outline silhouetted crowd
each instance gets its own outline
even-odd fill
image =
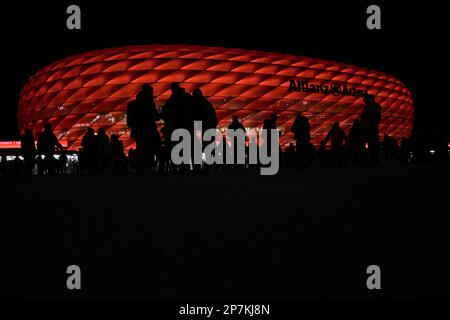
[[[88,128],[83,136],[77,158],[69,158],[68,153],[58,141],[49,123],[45,124],[43,131],[39,134],[36,145],[31,130],[27,129],[21,137],[21,157],[17,156],[8,161],[4,155],[0,160],[0,174],[48,175],[63,174],[120,174],[132,172],[200,172],[238,170],[253,167],[248,161],[249,145],[253,143],[258,147],[258,137],[248,135],[244,126],[235,115],[227,129],[240,130],[244,133],[246,143],[245,152],[245,163],[237,163],[237,144],[233,142],[234,150],[229,146],[225,134],[219,143],[218,152],[229,153],[234,160],[234,164],[212,165],[193,165],[174,165],[171,160],[171,153],[174,143],[170,140],[175,129],[186,129],[192,136],[192,146],[197,138],[202,148],[210,142],[202,142],[199,136],[209,129],[216,129],[218,123],[215,109],[205,97],[200,89],[196,89],[190,94],[177,83],[172,83],[170,96],[159,112],[154,101],[153,89],[149,84],[144,85],[127,107],[127,125],[131,129],[130,136],[136,143],[136,147],[125,154],[123,143],[115,133],[109,137],[104,129],[100,128],[95,132],[93,128]],[[367,94],[364,98],[365,106],[359,118],[355,120],[348,134],[341,128],[339,122],[335,122],[330,130],[317,148],[311,143],[311,128],[307,117],[301,114],[297,115],[291,128],[295,143],[290,143],[288,148],[280,153],[280,167],[290,167],[307,168],[317,166],[353,166],[372,167],[380,164],[380,157],[385,165],[401,165],[410,162],[414,149],[407,138],[403,138],[400,145],[395,138],[385,135],[380,143],[378,130],[381,119],[381,107],[375,101],[374,96]],[[274,114],[263,121],[263,129],[277,129],[278,115]],[[195,132],[194,121],[202,121],[202,132]],[[155,123],[163,119],[164,125],[159,132]],[[264,143],[270,144],[270,134]],[[326,147],[329,141],[331,148]]]

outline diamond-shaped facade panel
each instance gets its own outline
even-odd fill
[[[188,92],[200,87],[218,112],[219,128],[226,127],[235,114],[247,128],[261,127],[264,119],[275,113],[279,115],[278,128],[282,131],[281,144],[285,146],[294,139],[289,130],[296,115],[300,112],[309,118],[311,126],[312,142],[317,145],[337,120],[347,132],[364,108],[363,96],[366,92],[374,95],[382,108],[382,121],[380,125],[380,135],[387,134],[397,138],[409,137],[413,123],[413,101],[410,91],[397,79],[387,74],[370,69],[314,58],[267,52],[215,47],[180,45],[148,45],[115,48],[93,51],[65,58],[48,65],[30,78],[21,91],[18,117],[21,130],[29,127],[36,136],[46,122],[51,122],[59,140],[66,140],[70,149],[78,149],[85,130],[89,127],[106,129],[108,134],[117,133],[122,139],[127,149],[135,143],[129,136],[125,115],[128,102],[134,97],[143,83],[150,83],[154,88],[156,106],[161,107],[170,95],[170,82],[179,82]]]

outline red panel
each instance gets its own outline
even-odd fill
[[[290,80],[309,80],[311,84],[324,84],[339,83],[374,94],[382,107],[382,121],[380,125],[380,134],[390,134],[397,138],[406,137],[411,134],[413,115],[413,100],[410,92],[400,81],[385,73],[336,62],[291,55],[215,47],[176,45],[148,45],[106,49],[72,56],[50,64],[39,71],[25,84],[20,95],[18,115],[21,130],[29,126],[36,135],[47,121],[54,123],[56,130],[72,149],[77,149],[87,126],[101,127],[120,135],[127,149],[134,145],[125,122],[126,105],[139,90],[142,84],[147,83],[153,85],[157,106],[163,105],[170,94],[170,82],[179,81],[189,93],[198,86],[216,108],[220,127],[227,126],[232,116],[237,115],[247,127],[261,127],[263,120],[275,112],[279,115],[278,126],[283,130],[282,143],[289,144],[293,138],[289,129],[298,111],[310,118],[313,143],[318,143],[329,130],[334,121],[340,121],[346,131],[363,109],[363,100],[359,97],[289,91]]]

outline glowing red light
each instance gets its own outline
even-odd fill
[[[21,147],[21,142],[19,141],[0,141],[0,149],[20,149]]]
[[[20,149],[21,147],[21,141],[0,141],[0,149]],[[65,148],[69,147],[68,146],[68,141],[64,140],[59,140],[60,144]]]
[[[297,113],[302,112],[310,119],[312,142],[317,145],[325,136],[334,122],[338,121],[347,133],[354,120],[358,118],[364,106],[362,96],[335,96],[331,94],[296,92],[289,91],[290,80],[306,80],[316,84],[338,84],[365,90],[374,95],[382,108],[382,120],[380,126],[380,135],[388,134],[398,139],[410,136],[413,120],[413,102],[410,91],[397,79],[387,74],[370,69],[325,60],[292,55],[216,47],[177,45],[147,45],[99,50],[68,57],[50,64],[34,74],[24,86],[20,96],[18,117],[21,129],[30,128],[36,136],[47,121],[53,125],[56,135],[67,142],[70,149],[77,149],[87,127],[104,128],[108,134],[119,134],[127,149],[133,145],[125,119],[127,103],[139,90],[142,84],[149,83],[154,87],[157,106],[162,106],[170,94],[170,82],[180,82],[187,92],[200,87],[216,109],[220,128],[226,127],[235,114],[247,128],[260,128],[264,120],[273,113],[279,114],[278,127],[283,133],[279,142],[286,147],[293,139],[290,128]]]

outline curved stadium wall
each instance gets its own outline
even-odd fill
[[[177,81],[189,92],[198,87],[215,107],[222,132],[230,122],[235,114],[247,128],[261,128],[264,120],[274,113],[279,114],[278,127],[282,132],[280,142],[283,147],[294,140],[290,129],[296,115],[300,112],[309,118],[313,143],[318,144],[325,136],[334,122],[338,121],[347,133],[353,122],[364,109],[363,96],[366,92],[374,95],[382,108],[382,120],[380,126],[380,136],[386,133],[396,138],[409,137],[412,129],[413,113],[413,102],[410,91],[397,79],[383,72],[332,61],[285,54],[228,48],[184,45],[146,45],[97,50],[68,57],[50,64],[34,74],[24,86],[20,94],[18,117],[20,129],[30,128],[36,136],[47,122],[52,124],[58,139],[66,141],[70,150],[76,150],[80,145],[83,134],[88,127],[98,128],[102,127],[110,134],[119,134],[126,148],[132,147],[134,142],[130,137],[125,117],[127,104],[140,89],[142,84],[147,83],[153,85],[157,107],[162,106],[170,95],[170,84]]]

